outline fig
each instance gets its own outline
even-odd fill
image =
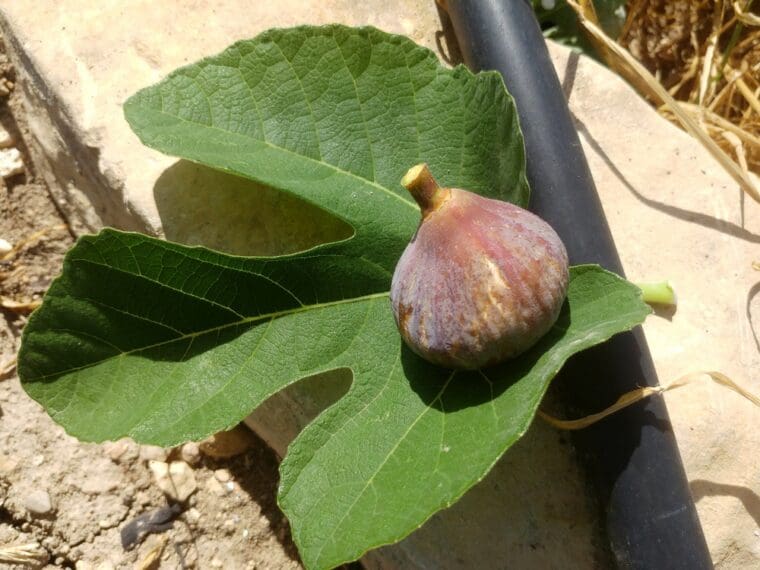
[[[462,189],[439,187],[425,163],[411,168],[401,181],[421,208],[421,222],[395,268],[390,293],[393,314],[402,337],[412,351],[432,363],[449,368],[476,369],[496,364],[521,354],[535,344],[556,322],[566,295],[569,276],[567,252],[558,235],[547,223],[529,211],[509,203],[484,197]]]

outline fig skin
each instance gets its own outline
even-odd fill
[[[418,229],[399,260],[392,279],[390,298],[395,319],[403,339],[416,354],[435,364],[449,368],[476,369],[496,364],[520,354],[535,344],[556,322],[566,295],[569,277],[568,259],[565,247],[554,230],[537,216],[513,204],[483,197],[465,190],[439,187],[425,164],[412,167],[402,181],[421,207],[422,218]]]

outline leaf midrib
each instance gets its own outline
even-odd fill
[[[30,378],[28,381],[43,381],[49,378],[56,378],[84,369],[96,366],[110,360],[149,350],[180,341],[196,338],[203,335],[224,330],[228,328],[268,320],[273,320],[305,312],[354,303],[369,301],[389,296],[388,291],[351,298],[296,307],[290,309],[263,314],[245,318],[240,320],[189,333],[149,345],[133,348],[91,363],[50,374]],[[48,328],[48,332],[65,332],[70,329]],[[143,319],[160,326],[166,325],[143,317]],[[134,316],[125,311],[120,311],[129,315]]]
[[[438,393],[435,397],[410,424],[406,430],[398,439],[379,464],[370,477],[368,477],[364,487],[357,493],[355,498],[351,505],[346,509],[342,517],[333,527],[328,539],[324,541],[315,555],[315,560],[318,562],[325,548],[330,544],[332,544],[332,540],[336,533],[343,523],[349,516],[360,499],[363,497],[367,490],[373,483],[376,477],[383,469],[392,456],[409,435],[423,417],[433,408],[434,403],[440,400],[447,389],[451,381],[456,374],[456,371],[452,371]],[[399,363],[395,362],[394,368]]]

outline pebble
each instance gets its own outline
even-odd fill
[[[53,509],[50,497],[47,491],[43,490],[37,490],[28,495],[24,500],[23,505],[26,510],[31,514],[36,515],[46,515],[52,512]]]
[[[138,447],[133,441],[127,438],[126,438],[115,441],[103,443],[103,448],[107,456],[114,462],[121,461],[129,461],[137,458],[139,452]]]
[[[165,462],[168,456],[167,450],[163,448],[158,446],[148,445],[141,445],[140,448],[139,456],[142,461],[156,461]]]
[[[0,149],[0,177],[5,178],[24,172],[24,164],[19,151],[15,148],[9,148],[5,149]]]
[[[0,124],[0,148],[6,148],[12,146],[15,142],[12,135]]]
[[[220,560],[216,558],[213,558],[210,563],[213,568],[222,568],[223,566],[223,562]]]
[[[201,458],[200,448],[197,443],[193,442],[188,442],[182,446],[180,453],[182,459],[186,462],[191,465],[196,465],[200,462]]]
[[[214,475],[217,480],[222,483],[225,483],[231,480],[231,475],[228,469],[218,469],[214,471]]]
[[[231,430],[220,432],[203,441],[199,445],[200,451],[209,457],[221,459],[234,457],[243,453],[253,446],[255,440],[251,431],[245,425],[239,425]]]
[[[206,489],[213,494],[220,497],[226,494],[225,490],[220,483],[215,477],[210,477],[206,480],[205,485]]]
[[[13,247],[11,243],[4,239],[0,238],[0,255],[2,255],[8,253],[12,251]]]
[[[162,492],[169,497],[177,501],[182,502],[186,501],[197,489],[197,485],[194,473],[191,467],[185,461],[176,461],[169,463],[158,461],[150,461],[148,465],[153,475],[153,479],[155,483]]]
[[[200,521],[201,515],[200,511],[196,508],[189,508],[185,513],[185,517],[189,524],[196,524]]]
[[[19,461],[13,457],[0,453],[0,474],[8,474],[15,470],[19,463]]]

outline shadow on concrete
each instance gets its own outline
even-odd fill
[[[213,461],[208,462],[211,468],[225,468],[229,470],[234,480],[247,495],[257,504],[266,520],[271,531],[283,548],[288,557],[292,560],[300,562],[300,558],[292,537],[288,521],[278,506],[276,496],[279,482],[278,459],[274,452],[256,435],[252,433],[253,446],[245,453],[232,459]]]
[[[746,316],[759,354],[760,352],[760,341],[755,327],[751,309],[752,307],[752,302],[756,296],[760,293],[760,282],[756,282],[750,289],[747,294],[746,309]]]
[[[589,144],[593,149],[604,161],[610,169],[621,182],[636,198],[649,207],[681,220],[699,225],[751,243],[760,243],[760,235],[755,234],[736,224],[726,221],[717,219],[708,215],[691,211],[648,198],[642,194],[634,187],[591,134],[583,122],[573,115],[574,122],[579,133]]]
[[[463,63],[463,59],[460,48],[449,15],[441,6],[439,2],[436,5],[441,25],[441,30],[436,31],[435,36],[436,45],[439,57],[447,64],[451,66],[455,66]]]
[[[740,500],[748,514],[753,518],[758,526],[760,526],[760,496],[750,489],[744,486],[720,483],[707,480],[697,479],[690,482],[690,488],[695,503],[706,496],[731,496]]]

